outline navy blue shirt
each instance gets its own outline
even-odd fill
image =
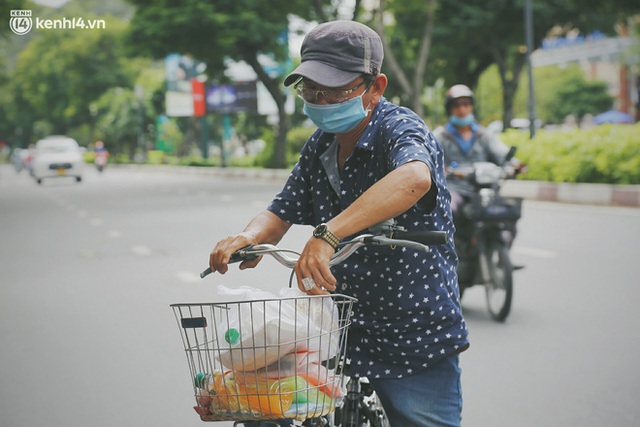
[[[353,296],[359,300],[354,309],[353,322],[349,334],[349,352],[352,374],[376,378],[400,378],[420,371],[467,346],[467,329],[460,306],[456,270],[459,260],[451,244],[433,245],[431,254],[404,248],[366,247],[360,249],[343,263],[332,267],[332,271],[337,280],[337,292]],[[382,98],[374,110],[371,120],[340,173],[337,164],[337,143],[335,135],[316,130],[302,149],[300,158],[283,189],[267,208],[287,223],[313,225],[328,221],[348,207],[364,192],[391,171],[411,161],[422,161],[431,169],[432,188],[423,200],[396,218],[398,224],[410,231],[427,230],[447,231],[451,237],[454,231],[450,207],[450,194],[446,186],[442,149],[424,122],[411,110],[397,106]]]

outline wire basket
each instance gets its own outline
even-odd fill
[[[340,405],[345,394],[339,363],[344,358],[348,328],[355,298],[343,295],[323,295],[217,303],[171,304],[179,327],[187,359],[196,402],[195,410],[203,421],[239,421],[289,419],[301,420],[327,415]]]

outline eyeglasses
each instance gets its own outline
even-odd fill
[[[349,89],[326,89],[320,90],[308,87],[304,84],[304,80],[301,80],[295,87],[298,97],[309,103],[316,103],[320,94],[328,103],[332,104],[341,103],[349,99],[349,95],[362,86],[367,84],[365,91],[366,92],[374,81],[369,81],[368,85],[366,80]]]

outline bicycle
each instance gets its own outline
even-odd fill
[[[282,426],[283,420],[290,425],[313,427],[389,427],[388,421],[378,397],[366,378],[348,377],[349,362],[346,356],[347,334],[355,298],[340,294],[289,296],[214,303],[184,303],[171,305],[179,327],[188,363],[196,400],[194,408],[203,421],[234,421],[234,425],[265,425]],[[429,252],[429,245],[447,243],[447,232],[407,232],[390,220],[368,229],[372,234],[362,234],[342,243],[329,264],[334,265],[345,260],[362,246],[371,245],[402,247]],[[297,252],[267,244],[259,244],[236,251],[230,262],[238,262],[268,254],[285,266],[292,269],[300,256]],[[201,273],[202,279],[212,272],[209,268]],[[289,289],[293,282],[293,272],[289,280]]]

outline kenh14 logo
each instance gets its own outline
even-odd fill
[[[29,10],[11,10],[10,28],[15,34],[19,35],[23,35],[28,33],[31,29],[33,25],[31,17],[33,11]]]

